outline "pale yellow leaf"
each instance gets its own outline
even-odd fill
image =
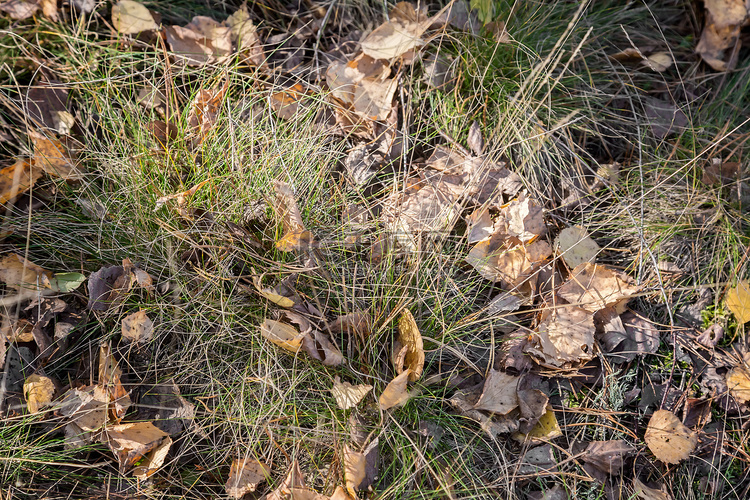
[[[630,297],[638,291],[638,287],[631,284],[619,274],[604,266],[585,262],[574,268],[567,282],[562,285],[558,291],[558,295],[570,303],[593,313],[610,306],[615,306],[620,313]]]
[[[644,438],[646,443],[656,458],[665,463],[676,464],[688,458],[697,445],[697,435],[683,424],[672,412],[665,410],[658,410],[651,416]]]
[[[260,461],[247,458],[234,460],[231,466],[228,480],[225,485],[225,489],[228,495],[236,499],[240,499],[247,493],[255,491],[258,485],[270,476],[270,468],[264,463]]]
[[[121,0],[113,6],[111,11],[112,23],[116,30],[122,34],[136,34],[148,30],[154,30],[158,28],[153,17],[147,8],[140,3],[130,0]]]
[[[49,404],[52,400],[55,390],[54,382],[48,377],[35,374],[31,374],[25,381],[23,387],[23,393],[26,400],[28,409],[30,413],[35,413]]]
[[[339,377],[335,376],[334,385],[330,390],[334,397],[338,406],[342,409],[346,410],[356,406],[372,389],[372,385],[353,385],[347,382],[341,382]]]
[[[673,64],[673,60],[671,55],[667,52],[657,52],[653,53],[644,60],[645,64],[653,70],[659,72],[663,72],[667,70]]]
[[[292,326],[275,320],[266,319],[260,326],[260,332],[266,339],[284,349],[293,353],[297,353],[302,346],[302,341],[307,332],[300,332]]]
[[[344,476],[347,490],[352,496],[357,497],[356,492],[359,486],[366,477],[366,457],[364,453],[356,452],[347,445],[345,445],[343,454],[344,468]]]
[[[528,434],[518,433],[513,433],[513,438],[520,442],[524,442],[528,440],[537,441],[549,441],[563,435],[554,411],[551,406],[548,405],[545,412],[540,418],[539,420],[529,432]]]
[[[396,366],[397,374],[405,369],[411,372],[409,378],[410,382],[418,380],[423,372],[425,357],[422,337],[413,316],[409,310],[405,309],[400,317],[398,325],[399,333],[398,340],[401,346],[406,348],[403,366]]]
[[[385,410],[404,403],[409,399],[410,395],[407,389],[410,371],[406,370],[393,379],[385,388],[379,399],[380,409]]]
[[[731,395],[740,403],[747,403],[750,399],[750,371],[744,366],[737,366],[727,373],[726,378],[726,383]]]
[[[750,321],[750,282],[746,281],[740,281],[737,285],[726,293],[725,300],[727,306],[734,315],[738,322],[743,324]]]
[[[154,328],[153,323],[148,317],[145,311],[141,310],[122,319],[121,329],[123,338],[130,342],[145,343],[149,341],[153,336]]]
[[[562,230],[555,240],[555,247],[570,268],[574,268],[581,264],[588,262],[593,263],[600,250],[599,245],[591,238],[586,230],[577,226],[571,226]]]
[[[559,306],[558,308],[545,312],[546,317],[538,327],[538,331],[541,347],[546,361],[556,366],[562,366],[563,364],[587,360],[593,358],[593,348],[595,329],[593,314],[583,309],[572,306]]]

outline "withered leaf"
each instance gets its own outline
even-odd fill
[[[59,177],[67,181],[79,181],[84,178],[84,174],[78,166],[77,161],[71,157],[67,147],[59,140],[53,137],[48,137],[42,134],[32,131],[29,134],[34,144],[34,167],[38,166],[46,173],[51,176]]]
[[[12,19],[17,20],[23,20],[32,17],[40,8],[39,2],[29,2],[22,0],[10,0],[0,5],[0,10],[1,10],[9,14]]]
[[[29,413],[35,413],[47,405],[52,401],[55,391],[55,386],[53,380],[46,376],[37,374],[31,374],[25,381],[23,387],[23,393],[26,400]]]
[[[544,357],[547,362],[556,366],[587,360],[593,358],[593,347],[595,328],[592,314],[584,309],[572,306],[560,306],[554,310],[546,312],[546,319],[538,326],[538,333]]]
[[[222,26],[212,19],[201,16],[196,16],[191,23],[184,27],[178,26],[169,26],[164,29],[168,43],[177,61],[190,66],[202,66],[224,60],[231,52],[231,32],[230,28]]]
[[[97,311],[106,311],[119,305],[126,297],[132,286],[131,274],[126,272],[123,266],[109,266],[100,269],[89,276],[88,285],[89,295],[88,308]]]
[[[153,323],[147,315],[145,311],[141,310],[131,314],[124,318],[121,325],[122,335],[123,338],[130,342],[141,343],[146,343],[153,337],[154,329]]]
[[[213,128],[216,122],[220,112],[220,108],[229,86],[228,78],[223,85],[210,88],[201,89],[192,100],[190,106],[190,111],[188,117],[188,124],[190,128],[190,133],[195,136],[193,143],[194,146],[201,144],[205,139]]]
[[[371,385],[353,385],[347,382],[341,382],[339,377],[335,376],[334,385],[330,390],[334,397],[338,406],[342,409],[346,410],[356,406],[373,388]]]
[[[110,399],[110,395],[105,389],[98,385],[93,385],[79,389],[73,388],[66,392],[61,404],[60,413],[67,418],[69,423],[73,423],[84,431],[90,432],[97,431],[103,427],[108,421],[108,414],[107,409]]]
[[[45,287],[49,283],[52,276],[50,272],[31,262],[17,254],[11,253],[0,258],[0,281],[4,282],[8,287],[17,290],[38,290]]]
[[[364,338],[368,337],[371,333],[372,329],[372,323],[369,313],[361,311],[357,311],[339,316],[329,325],[329,328],[332,333],[346,333],[350,334],[355,333]]]
[[[696,433],[687,428],[672,412],[665,410],[658,410],[652,415],[645,434],[644,439],[656,458],[665,463],[676,464],[688,458],[695,448],[698,440]]]
[[[309,332],[300,332],[292,326],[275,320],[265,319],[260,326],[260,332],[266,339],[284,349],[293,353],[297,353],[302,346],[302,340]]]
[[[741,27],[746,21],[748,14],[748,4],[743,0],[708,0],[704,2],[707,12],[704,28],[699,42],[696,47],[696,51],[708,65],[717,71],[725,71],[731,69],[736,63],[731,57],[727,60],[726,50],[735,49],[735,45],[740,43],[737,39],[740,34]]]
[[[229,496],[236,499],[240,499],[247,493],[255,491],[258,485],[270,476],[270,468],[264,463],[260,461],[247,458],[233,460],[230,470],[229,477],[225,485],[225,490]]]
[[[98,385],[109,393],[114,416],[117,421],[123,418],[131,404],[131,400],[127,391],[122,385],[121,380],[122,370],[120,369],[108,342],[100,343],[99,360]]]
[[[725,302],[727,306],[734,315],[739,323],[745,323],[750,321],[750,282],[746,281],[741,281],[734,287],[727,292],[725,298]]]
[[[391,60],[401,56],[411,50],[421,46],[423,42],[421,36],[429,26],[428,22],[412,22],[400,19],[385,22],[368,35],[360,44],[363,53],[375,59],[380,59]]]
[[[574,268],[586,262],[593,263],[600,251],[599,245],[591,238],[586,230],[577,226],[571,226],[562,230],[555,240],[555,247],[570,268]]]
[[[647,486],[636,477],[633,478],[633,488],[637,499],[642,500],[672,500],[672,495],[667,492],[664,488],[658,489],[652,488]]]
[[[594,441],[589,443],[582,457],[583,461],[592,465],[607,474],[618,475],[622,472],[623,464],[625,457],[636,450],[624,440],[611,440],[609,441]]]
[[[244,55],[246,61],[250,62],[256,66],[262,66],[265,60],[265,55],[256,27],[250,19],[246,4],[243,4],[236,12],[227,18],[226,23],[230,28],[232,37],[236,42],[238,52]]]
[[[407,386],[410,374],[410,370],[405,370],[391,381],[384,390],[379,399],[380,409],[385,410],[404,403],[411,397],[407,390]]]
[[[32,168],[32,166],[28,161],[21,159],[17,159],[14,164],[0,169],[0,204],[15,200],[17,196],[24,193],[33,186],[36,181],[42,176],[42,170],[38,168]]]
[[[609,306],[617,306],[618,311],[623,309],[630,297],[638,291],[638,287],[632,285],[621,276],[605,266],[586,262],[576,267],[571,273],[570,278],[558,289],[558,295],[570,303],[593,313]]]
[[[142,4],[138,2],[130,0],[121,0],[112,7],[111,16],[113,25],[118,32],[122,34],[136,34],[145,31],[159,29],[153,17],[147,8]]]
[[[343,355],[336,345],[327,338],[327,336],[318,330],[313,328],[309,333],[302,338],[302,347],[308,355],[328,366],[336,366],[341,365],[344,361]]]
[[[539,419],[532,429],[527,433],[515,433],[511,436],[517,441],[522,442],[533,441],[531,442],[548,441],[554,439],[563,435],[554,411],[551,406],[548,405],[545,413]]]
[[[133,470],[135,476],[140,479],[144,479],[153,474],[163,463],[172,442],[169,436],[149,422],[137,422],[110,426],[105,429],[102,440],[106,442],[115,455],[119,463],[121,474]]]
[[[503,372],[490,369],[484,384],[481,396],[474,406],[475,409],[484,410],[503,415],[508,413],[518,407],[517,389],[518,385],[519,377],[509,375]]]
[[[354,451],[349,445],[345,445],[343,452],[344,470],[344,475],[347,491],[356,498],[356,493],[366,476],[366,458],[364,453]]]
[[[417,326],[413,316],[409,310],[405,308],[398,322],[399,335],[397,345],[400,348],[405,347],[406,351],[404,359],[404,365],[395,367],[398,374],[405,369],[410,372],[409,380],[413,382],[420,378],[424,367],[425,356],[422,337]]]
[[[252,279],[255,287],[259,294],[265,298],[282,307],[290,308],[299,303],[300,299],[296,292],[288,286],[282,283],[280,283],[274,287],[263,287],[260,276],[253,276]]]
[[[508,222],[508,234],[516,237],[523,242],[527,242],[543,234],[546,230],[546,225],[544,221],[542,208],[532,200],[530,198],[521,196],[517,199],[512,201],[503,211]]]
[[[726,376],[726,383],[730,393],[738,402],[743,403],[750,401],[750,369],[741,362],[740,364],[728,372]],[[750,355],[746,355],[747,361],[750,362]]]

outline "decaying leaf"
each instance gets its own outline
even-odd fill
[[[403,363],[396,366],[397,373],[401,373],[404,369],[410,372],[409,380],[413,382],[420,378],[424,367],[425,356],[422,337],[417,326],[413,316],[409,310],[405,309],[400,317],[398,325],[399,335],[394,347],[394,351],[399,351],[405,348],[405,354],[403,358]]]
[[[253,276],[252,278],[255,288],[261,296],[282,307],[291,308],[300,301],[299,297],[293,290],[284,284],[280,283],[274,287],[263,287],[261,280],[261,277]]]
[[[658,410],[651,416],[644,438],[646,443],[656,458],[665,463],[676,464],[688,458],[695,448],[698,440],[696,433],[687,428],[672,412],[665,410]]]
[[[190,128],[190,134],[194,135],[193,146],[195,147],[202,143],[213,128],[219,115],[222,102],[229,87],[229,80],[227,79],[223,85],[210,88],[201,89],[192,100],[189,109],[190,109],[187,122]]]
[[[546,225],[544,221],[542,208],[528,197],[522,196],[514,200],[503,210],[508,223],[508,234],[516,237],[525,243],[544,234],[546,230]]]
[[[4,282],[8,287],[17,290],[39,290],[49,284],[53,274],[22,257],[12,253],[0,258],[0,281]]]
[[[333,334],[340,333],[357,334],[364,338],[368,337],[372,331],[372,322],[368,312],[357,311],[339,316],[329,325],[329,329]]]
[[[277,245],[282,251],[301,250],[308,248],[314,241],[312,234],[306,229],[299,210],[292,188],[286,182],[275,180],[274,185],[275,197],[274,195],[272,206],[277,217],[283,225],[284,235]]]
[[[226,23],[230,28],[232,37],[236,44],[238,52],[243,55],[246,61],[250,62],[256,66],[262,66],[265,60],[265,56],[263,47],[257,33],[257,29],[250,19],[246,4],[243,4],[236,12],[227,18]]]
[[[225,486],[225,490],[229,496],[236,499],[240,499],[247,493],[255,491],[258,485],[270,476],[270,468],[264,463],[260,461],[247,458],[233,460],[230,470],[229,477]]]
[[[35,374],[31,374],[25,381],[23,387],[23,393],[26,400],[29,413],[35,413],[47,405],[52,401],[55,391],[55,386],[52,380],[46,376]]]
[[[672,55],[668,52],[656,52],[649,55],[644,61],[645,65],[657,72],[663,72],[672,66],[673,62]]]
[[[545,361],[556,366],[587,360],[593,358],[593,348],[595,328],[593,316],[590,312],[575,306],[560,306],[554,310],[545,312],[546,317],[538,327],[538,334]]]
[[[638,291],[638,287],[631,284],[612,270],[604,266],[586,262],[578,266],[572,271],[569,280],[558,289],[558,295],[570,303],[593,313],[610,306],[615,306],[620,312],[628,302],[630,297]]]
[[[33,1],[29,2],[22,0],[10,0],[0,4],[0,10],[9,14],[12,19],[17,20],[23,20],[31,17],[39,10],[40,6],[38,2]]]
[[[538,240],[526,245],[515,245],[502,234],[497,233],[490,238],[479,242],[468,253],[466,260],[483,277],[488,280],[501,283],[503,287],[517,292],[530,293],[529,289],[533,282],[532,270],[542,264],[552,253],[552,249],[546,241]],[[521,287],[526,282],[526,288]]]
[[[36,132],[30,132],[29,135],[34,144],[34,167],[38,166],[46,173],[51,176],[59,177],[67,181],[81,181],[85,176],[78,166],[76,160],[72,158],[66,146],[59,140],[53,137],[49,137]]]
[[[636,477],[633,477],[633,488],[637,499],[642,500],[672,500],[672,495],[666,491],[664,487],[660,489],[651,488],[647,486]]]
[[[308,332],[300,332],[291,325],[274,320],[266,319],[260,326],[260,332],[266,339],[284,349],[293,353],[297,353],[302,348],[302,341]]]
[[[734,315],[739,323],[745,323],[750,321],[750,282],[746,281],[741,281],[733,288],[727,291],[725,298],[726,305]]]
[[[135,476],[140,479],[144,479],[150,476],[163,464],[172,441],[168,435],[149,422],[139,422],[108,426],[104,432],[103,441],[106,442],[117,458],[121,474],[132,470]]]
[[[349,445],[345,445],[343,453],[344,471],[344,476],[347,490],[353,497],[357,497],[357,491],[360,485],[366,477],[366,457],[364,453],[354,451]]]
[[[739,162],[734,162],[724,161],[720,158],[712,158],[709,164],[704,167],[703,175],[701,181],[705,184],[711,185],[716,184],[725,185],[736,181],[744,172],[743,165]]]
[[[178,26],[171,26],[164,28],[165,35],[172,51],[177,61],[190,66],[202,66],[223,61],[231,52],[232,47],[231,40],[231,29],[221,25],[213,19],[202,16],[195,16],[189,24],[184,27]]]
[[[705,23],[701,38],[696,48],[696,52],[701,55],[702,59],[716,71],[724,71],[732,69],[736,64],[736,57],[732,57],[739,48],[741,42],[738,38],[740,34],[741,27],[745,24],[749,14],[750,5],[744,0],[707,0],[704,2],[707,12]],[[726,56],[729,50],[729,57]]]
[[[341,365],[344,361],[343,355],[336,345],[324,334],[313,327],[302,339],[302,347],[309,356],[319,361],[328,366],[336,366]],[[289,311],[285,314],[289,315]]]
[[[117,306],[123,301],[130,290],[132,286],[132,280],[130,274],[125,272],[123,266],[111,266],[104,267],[90,275],[88,280],[89,300],[87,307],[92,310],[105,311]]]
[[[371,385],[365,385],[361,384],[357,385],[353,385],[346,382],[341,382],[339,377],[335,376],[334,385],[330,390],[334,397],[338,406],[342,409],[346,410],[356,406],[373,388]]]
[[[123,386],[121,382],[122,371],[119,367],[108,342],[100,344],[99,360],[98,385],[109,392],[112,409],[115,419],[118,421],[123,418],[131,404],[132,404],[127,390]]]
[[[407,390],[407,386],[410,374],[410,370],[405,370],[388,384],[379,398],[379,402],[381,410],[386,410],[398,405],[405,403],[411,397]]]
[[[554,411],[551,406],[548,405],[545,412],[531,430],[527,434],[519,433],[515,433],[511,436],[519,442],[534,441],[548,441],[554,439],[563,435]]]
[[[392,60],[403,55],[409,51],[421,46],[423,42],[421,36],[429,26],[429,22],[412,22],[401,19],[396,19],[385,22],[368,35],[360,44],[363,53],[375,59]]]
[[[482,393],[474,408],[491,412],[503,415],[508,413],[518,407],[517,386],[518,388],[519,377],[509,375],[503,372],[490,369],[484,384]]]
[[[600,251],[599,245],[591,238],[586,230],[577,226],[571,226],[562,230],[555,240],[555,248],[560,254],[570,268],[574,268],[586,262],[593,263]]]
[[[636,450],[624,440],[611,440],[609,441],[594,441],[589,443],[586,448],[582,457],[583,461],[592,465],[604,473],[614,475],[619,475],[622,471],[624,460],[629,454]]]
[[[37,180],[41,177],[42,173],[41,169],[36,168],[32,168],[32,164],[23,159],[17,159],[14,164],[0,169],[0,204],[15,200],[19,195],[24,193],[32,187]]]
[[[67,418],[69,423],[74,424],[83,431],[92,432],[100,430],[109,420],[107,409],[110,399],[109,393],[99,385],[92,385],[79,389],[73,388],[66,392],[61,403],[60,410],[61,415]]]
[[[141,343],[147,343],[153,336],[154,328],[153,323],[148,317],[145,311],[141,310],[123,318],[121,326],[122,334],[122,338],[130,342]]]
[[[112,7],[111,16],[113,25],[118,32],[122,34],[136,34],[145,31],[158,29],[158,26],[150,12],[145,6],[138,2],[130,0],[121,0]]]
[[[297,460],[295,459],[292,463],[288,472],[284,480],[281,485],[267,496],[265,500],[286,500],[291,494],[292,489],[300,490],[301,489],[306,489],[305,481]]]
[[[731,395],[740,403],[746,403],[750,401],[750,369],[746,363],[750,363],[750,354],[745,354],[745,363],[741,363],[728,372],[726,376],[726,383]]]

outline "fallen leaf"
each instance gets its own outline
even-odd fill
[[[741,42],[738,38],[740,34],[741,27],[746,23],[750,7],[744,0],[706,0],[704,3],[707,13],[701,38],[695,50],[714,70],[723,71],[732,69],[736,63],[736,58],[731,57],[727,60],[726,51],[732,49],[730,53],[738,49]]]
[[[467,143],[470,150],[477,156],[481,156],[484,149],[484,138],[483,138],[479,122],[475,120],[471,124],[468,132]]]
[[[672,500],[672,496],[663,488],[659,489],[650,488],[643,483],[636,477],[633,478],[633,488],[637,499],[642,500]]]
[[[102,439],[110,448],[118,460],[120,472],[125,473],[132,470],[137,478],[144,479],[151,475],[163,464],[172,441],[168,435],[149,422],[139,422],[108,426],[105,430]]]
[[[546,317],[540,324],[538,328],[538,334],[543,354],[547,362],[556,366],[561,366],[567,363],[575,363],[593,358],[593,348],[595,328],[593,316],[589,311],[573,306],[559,306],[555,309],[544,313]]]
[[[330,390],[340,409],[347,410],[354,407],[374,388],[370,385],[358,384],[360,385],[353,385],[347,382],[341,382],[339,377],[335,376],[334,385]]]
[[[40,6],[38,2],[28,2],[21,0],[10,0],[0,5],[0,10],[1,10],[9,14],[12,19],[17,20],[23,20],[31,17],[39,10]]]
[[[347,490],[349,494],[356,498],[358,489],[360,485],[366,477],[366,458],[364,453],[356,452],[348,445],[345,445],[343,453],[344,471],[344,476]]]
[[[21,159],[17,159],[14,164],[0,169],[0,204],[15,200],[17,196],[24,193],[29,190],[42,175],[41,169],[34,169],[28,161]]]
[[[95,0],[72,0],[72,3],[76,8],[85,13],[90,13],[94,11],[96,7],[97,1]]]
[[[50,289],[63,293],[68,293],[77,289],[86,279],[85,274],[74,272],[66,272],[62,273],[55,273],[50,280]]]
[[[302,338],[302,347],[309,356],[328,366],[337,366],[343,364],[344,360],[343,355],[336,345],[327,338],[327,336],[318,330],[313,328],[309,333]]]
[[[23,393],[26,400],[29,413],[35,414],[41,409],[48,405],[52,401],[55,391],[55,386],[52,380],[46,376],[36,374],[32,374],[25,381],[23,387]]]
[[[547,406],[546,411],[530,431],[526,434],[520,433],[514,433],[512,437],[517,441],[522,442],[533,441],[531,442],[549,441],[563,435],[554,411],[551,406]]]
[[[236,12],[227,18],[226,23],[230,28],[232,37],[236,42],[238,52],[243,55],[245,60],[250,62],[256,66],[263,66],[265,59],[265,55],[256,27],[251,20],[247,9],[247,5],[243,4]]]
[[[481,395],[474,408],[479,410],[483,410],[503,415],[508,413],[518,407],[517,386],[518,388],[519,377],[509,375],[503,372],[492,369],[491,368],[485,381]]]
[[[292,326],[275,320],[265,319],[260,326],[260,332],[262,336],[271,342],[286,350],[296,354],[301,349],[303,337],[307,336],[307,332],[300,332]]]
[[[733,288],[726,292],[725,302],[730,311],[733,313],[738,322],[743,324],[750,321],[750,282],[746,281],[741,281]]]
[[[130,0],[121,0],[112,7],[111,14],[112,24],[119,33],[124,34],[136,34],[145,31],[158,29],[158,26],[148,9],[140,3]]]
[[[372,323],[369,313],[361,311],[356,311],[354,312],[338,316],[329,326],[330,332],[336,334],[340,333],[357,334],[362,338],[366,338],[372,333]]]
[[[587,262],[594,263],[597,256],[601,250],[598,244],[592,239],[584,228],[577,226],[571,226],[562,230],[555,240],[555,248],[560,254],[570,268],[575,268],[580,265]]]
[[[542,208],[529,198],[521,196],[517,199],[512,201],[503,211],[508,222],[508,234],[516,237],[525,243],[544,234],[546,230],[546,225],[544,221]]]
[[[0,258],[0,281],[4,282],[8,287],[18,291],[27,290],[38,290],[45,287],[49,283],[52,276],[50,272],[31,262],[17,254],[12,253]]]
[[[558,295],[570,303],[593,313],[610,306],[616,306],[619,311],[626,305],[632,295],[638,291],[638,287],[632,285],[617,273],[604,266],[587,262],[581,264],[571,271],[570,278],[558,289]]]
[[[672,134],[677,134],[685,130],[689,122],[687,115],[673,103],[653,98],[643,99],[645,113],[647,122],[656,138],[663,139]]]
[[[170,26],[163,29],[173,54],[176,56],[176,60],[189,66],[201,66],[224,61],[232,51],[231,37],[231,29],[221,25],[213,19],[203,16],[195,16],[189,24],[184,27],[178,26]]]
[[[708,185],[719,184],[725,185],[734,182],[738,179],[744,170],[740,162],[725,162],[720,158],[712,158],[709,164],[704,169],[701,182]]]
[[[411,397],[407,390],[407,386],[410,374],[410,370],[405,370],[388,384],[379,398],[380,410],[386,410],[404,403]]]
[[[588,443],[582,457],[583,461],[592,465],[604,473],[612,475],[620,475],[622,471],[624,460],[627,456],[636,450],[624,440],[611,440],[609,441],[595,441]]]
[[[741,363],[740,365],[735,367],[726,374],[726,383],[730,393],[739,403],[746,403],[750,401],[750,370]],[[746,355],[747,361],[750,361],[750,356]]]
[[[59,140],[53,137],[48,137],[36,132],[30,132],[29,134],[34,144],[34,167],[38,166],[50,176],[59,177],[64,180],[69,181],[80,181],[84,179],[84,173],[78,166],[78,161],[71,157],[67,147]]]
[[[108,342],[100,343],[99,358],[98,385],[110,393],[110,400],[113,404],[112,408],[114,419],[119,422],[123,417],[132,403],[127,390],[124,387],[121,382],[122,371],[119,367]]]
[[[196,147],[204,141],[214,126],[219,116],[221,105],[229,87],[229,81],[227,78],[221,87],[206,88],[202,89],[196,93],[190,104],[187,122],[190,129],[190,133],[193,137],[193,146]]]
[[[131,314],[124,318],[121,325],[122,337],[129,342],[142,343],[147,343],[153,336],[154,330],[153,323],[148,317],[145,311],[141,310]]]
[[[236,499],[240,499],[246,494],[255,491],[258,485],[270,476],[270,468],[264,463],[260,461],[247,458],[241,459],[234,459],[231,466],[228,479],[225,485],[225,490],[229,496]]]
[[[687,428],[672,412],[665,410],[658,410],[651,416],[644,438],[649,448],[657,459],[665,463],[676,464],[688,458],[695,448],[698,442],[696,433]]]
[[[417,326],[413,316],[409,310],[405,309],[400,318],[398,324],[399,335],[394,350],[399,351],[405,347],[404,365],[396,366],[397,373],[401,373],[404,370],[410,371],[409,380],[413,382],[420,378],[424,367],[425,356],[422,337]]]
[[[663,72],[672,66],[673,62],[672,55],[668,52],[655,52],[646,57],[644,61],[645,65],[657,72]]]
[[[78,389],[74,388],[67,391],[64,396],[60,405],[60,412],[62,416],[66,417],[68,422],[74,424],[83,431],[90,432],[94,432],[100,430],[105,424],[109,422],[107,407],[110,401],[110,395],[106,390],[98,385],[92,385]]]
[[[294,459],[286,476],[281,485],[270,493],[266,498],[266,500],[288,500],[292,490],[302,490],[306,489],[306,486],[303,475],[300,469],[298,461]]]
[[[275,287],[263,287],[261,280],[262,278],[258,276],[253,276],[252,278],[255,288],[261,296],[282,307],[289,308],[300,302],[299,296],[290,288],[282,283],[277,284]]]
[[[421,37],[429,26],[428,22],[412,22],[397,19],[392,21],[388,21],[379,26],[360,42],[360,46],[363,53],[375,59],[392,60],[403,55],[407,52],[419,47],[423,44]]]

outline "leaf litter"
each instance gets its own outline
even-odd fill
[[[597,261],[606,253],[584,227],[556,228],[547,206],[524,189],[523,179],[503,160],[489,159],[480,121],[473,121],[467,132],[467,149],[455,144],[432,144],[424,158],[411,162],[400,186],[381,196],[378,219],[387,229],[382,246],[414,257],[426,243],[447,234],[465,237],[462,257],[467,273],[501,291],[486,302],[485,311],[491,317],[512,313],[520,329],[502,335],[495,366],[482,371],[470,362],[475,384],[451,387],[450,404],[494,439],[510,437],[529,447],[517,457],[525,473],[555,474],[561,470],[550,443],[570,431],[557,418],[570,409],[551,388],[553,382],[576,391],[588,385],[588,372],[602,373],[602,358],[618,369],[658,351],[662,337],[658,327],[627,304],[644,289],[617,269]],[[153,277],[127,259],[117,266],[106,266],[88,275],[88,304],[84,307],[71,295],[86,278],[82,273],[52,273],[10,252],[0,260],[0,277],[24,304],[32,298],[21,291],[58,293],[62,307],[50,306],[51,316],[90,311],[103,321],[122,316],[118,342],[99,345],[97,383],[73,381],[67,389],[40,370],[23,379],[23,396],[29,413],[52,413],[64,423],[66,447],[74,449],[95,441],[106,446],[118,462],[120,471],[144,480],[154,475],[167,459],[175,437],[195,427],[193,407],[173,384],[156,398],[162,414],[130,409],[138,392],[148,390],[124,383],[123,346],[149,348],[150,340],[163,336],[143,310],[128,307],[137,296],[153,297],[158,292]],[[431,337],[423,337],[411,312],[405,309],[393,326],[363,310],[344,314],[311,303],[309,295],[287,279],[269,287],[254,270],[248,282],[273,311],[253,333],[279,347],[278,356],[305,354],[336,374],[330,391],[339,409],[353,414],[379,408],[392,418],[431,380],[436,366]],[[416,65],[433,35],[448,25],[474,31],[476,13],[463,2],[452,2],[467,19],[445,16],[445,9],[431,18],[424,7],[402,2],[392,8],[386,20],[355,44],[354,52],[325,55],[329,62],[320,73],[329,94],[322,100],[336,123],[324,129],[327,134],[348,134],[354,144],[347,189],[361,189],[378,182],[400,146],[397,126],[405,113],[397,99],[408,67]],[[125,38],[156,30],[164,37],[174,64],[197,67],[225,64],[234,53],[265,77],[272,71],[262,40],[265,34],[245,4],[224,22],[196,15],[186,26],[159,24],[157,16],[140,3],[122,0],[111,8],[112,26]],[[67,97],[48,84],[36,95],[35,129],[28,132],[34,155],[2,170],[0,189],[2,203],[15,201],[47,176],[74,184],[85,180],[88,173],[77,160],[78,145],[69,138],[77,120],[67,110]],[[687,397],[693,416],[682,423],[673,412],[659,408],[649,418],[643,440],[657,459],[674,465],[701,451],[696,448],[711,400]],[[280,229],[272,245],[296,261],[317,262],[312,256],[332,242],[306,225],[298,205],[303,196],[291,182],[275,181],[268,201]],[[307,487],[295,460],[285,481],[266,498],[353,498],[372,483],[367,465],[378,439],[343,445],[338,483],[329,496]],[[739,47],[739,28],[748,16],[736,1],[720,12],[717,2],[706,2],[708,14],[698,52],[717,71],[735,64],[727,49]],[[203,86],[187,104],[188,149],[195,153],[225,126],[219,118],[230,94],[230,78],[219,84]],[[75,324],[27,316],[3,318],[3,339],[42,354],[58,339],[58,325],[69,333]],[[592,479],[622,475],[635,450],[630,440],[587,441],[580,457]],[[351,384],[340,379],[357,361],[348,355],[389,328],[396,337],[390,355],[396,373],[359,373],[351,378],[373,384]],[[254,491],[279,472],[260,461],[240,458],[233,460],[225,486],[227,494],[237,499]],[[750,392],[747,354],[724,365],[713,382],[721,397],[745,411]],[[315,85],[300,80],[271,94],[271,103],[280,119],[296,121]],[[616,61],[637,63],[656,72],[668,72],[674,63],[669,51],[632,48],[611,57]],[[57,10],[49,2],[10,1],[0,7],[15,19],[25,19],[41,9],[46,17],[57,22]],[[653,132],[663,138],[681,128],[678,108],[662,102],[649,104],[652,114],[669,122]],[[727,291],[724,303],[740,323],[746,323],[746,281]],[[157,208],[175,199],[186,220],[188,200],[203,183],[159,198]],[[664,498],[667,494],[634,478],[631,489],[641,498]],[[705,174],[711,183],[734,177],[739,167],[727,164]],[[722,336],[714,334],[698,337],[700,346],[721,351]],[[504,44],[510,40],[505,25],[495,27]],[[165,132],[160,142],[165,151],[175,139]],[[73,2],[81,12],[93,11],[88,2]],[[442,82],[434,87],[444,87],[451,78],[445,65]],[[368,396],[375,386],[382,389],[377,401]],[[171,122],[165,116],[163,129],[168,132]],[[144,421],[130,421],[134,411]]]

